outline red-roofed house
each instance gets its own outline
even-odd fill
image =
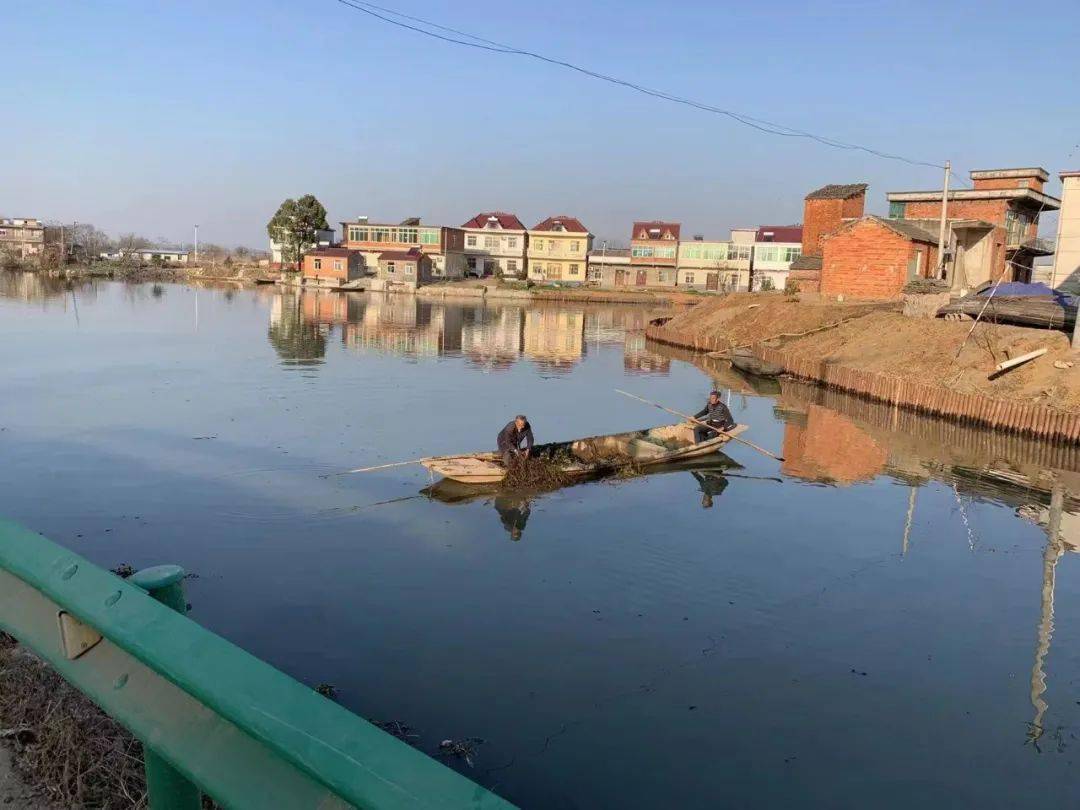
[[[592,244],[593,236],[577,218],[566,216],[552,216],[542,221],[528,231],[528,278],[538,281],[556,281],[561,283],[580,284],[585,283],[589,249]]]
[[[753,253],[751,276],[752,290],[784,290],[786,285],[791,263],[801,256],[802,248],[802,225],[790,225],[788,226],[759,226],[756,236]]]
[[[359,251],[338,247],[322,247],[306,252],[303,257],[302,274],[302,283],[315,285],[336,287],[361,277],[364,271],[364,261]]]
[[[524,278],[526,273],[527,229],[516,215],[503,212],[484,212],[476,215],[462,226],[465,233],[465,250],[468,272],[479,277],[495,275],[514,278]]]
[[[418,247],[407,250],[388,250],[379,254],[377,279],[373,289],[382,289],[386,290],[395,288],[413,290],[432,281],[432,261],[429,255]]]
[[[676,268],[681,225],[679,223],[660,221],[635,221],[633,225],[631,237],[631,268],[627,278],[616,275],[616,286],[652,287],[672,287],[676,285]]]

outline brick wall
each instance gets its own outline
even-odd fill
[[[860,194],[847,199],[806,199],[804,205],[802,255],[822,256],[822,238],[838,229],[845,219],[858,219],[864,214],[865,194]]]
[[[919,249],[923,252],[918,274],[926,275],[928,267],[936,266],[936,248],[922,243],[914,243],[885,226],[870,220],[864,220],[825,239],[821,277],[821,293],[827,295],[843,295],[851,298],[884,299],[899,297],[908,277],[908,263]]]
[[[949,200],[947,210],[947,219],[977,219],[1001,225],[1005,224],[1005,215],[1008,208],[1008,200]],[[907,202],[905,208],[905,219],[940,219],[941,205],[940,200],[933,201]]]
[[[1033,177],[1016,178],[997,178],[977,179],[973,180],[973,185],[976,190],[996,190],[1005,189],[1028,188],[1037,191],[1043,191],[1044,183],[1040,178]]]

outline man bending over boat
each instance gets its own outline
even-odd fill
[[[534,439],[532,429],[525,415],[519,414],[500,431],[497,440],[497,446],[502,458],[505,467],[509,468],[514,458],[527,458],[533,449]],[[520,447],[524,441],[525,447]]]
[[[700,443],[716,436],[719,432],[729,430],[736,425],[730,410],[722,400],[719,392],[713,389],[710,393],[707,403],[704,408],[694,415],[695,419],[706,423],[711,427],[707,427],[695,423],[694,432],[695,442]]]

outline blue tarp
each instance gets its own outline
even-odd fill
[[[1042,283],[1007,282],[999,285],[994,293],[994,297],[1051,297],[1062,306],[1074,306],[1075,304],[1072,296],[1053,289]],[[978,293],[979,296],[989,296],[994,288],[990,285]]]

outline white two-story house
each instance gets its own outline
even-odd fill
[[[527,229],[516,215],[503,212],[487,212],[478,214],[462,226],[465,236],[466,273],[480,277],[497,276],[508,278],[526,278]]]

